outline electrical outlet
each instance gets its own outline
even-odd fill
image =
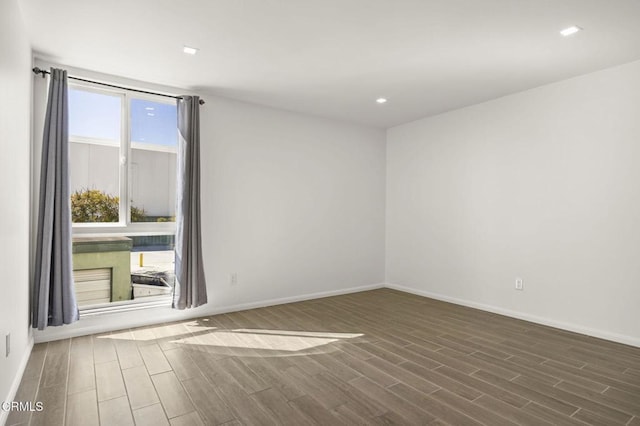
[[[10,353],[10,338],[11,336],[9,332],[7,335],[6,333],[6,357],[9,357]]]
[[[238,282],[238,278],[237,273],[231,273],[229,276],[229,281],[230,285],[234,286],[237,285]]]
[[[523,290],[523,282],[522,278],[516,278],[515,283],[515,289],[518,290]]]

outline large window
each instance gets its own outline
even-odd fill
[[[72,212],[75,233],[131,233],[166,232],[172,230],[175,219],[175,197],[177,130],[175,102],[159,97],[143,97],[123,91],[110,91],[83,86],[72,86],[69,91],[69,117]]]
[[[143,306],[164,306],[171,303],[174,280],[174,247],[177,144],[177,107],[174,100],[122,90],[108,90],[87,85],[72,85],[69,89],[69,124],[71,199],[74,240],[73,245],[73,260],[76,294],[82,315],[133,309],[132,305]]]

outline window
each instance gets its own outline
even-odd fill
[[[176,176],[178,134],[177,129],[177,107],[174,100],[158,96],[149,96],[123,90],[108,90],[90,85],[69,85],[69,102],[70,184],[74,241],[73,246],[74,277],[76,284],[76,294],[82,315],[133,309],[132,304],[142,307],[153,306],[165,306],[171,303],[174,281],[174,252]]]
[[[177,115],[175,103],[171,105],[142,99],[131,99],[131,203],[144,212],[131,220],[142,222],[175,222],[177,123]]]
[[[173,230],[175,219],[175,205],[177,138],[177,115],[175,102],[161,97],[133,95],[125,91],[113,91],[74,85],[69,88],[69,125],[72,208],[72,218],[74,225],[74,233],[166,233]]]
[[[120,222],[120,202],[121,180],[120,162],[122,139],[122,112],[124,99],[122,95],[102,93],[75,89],[69,89],[70,181],[72,197],[72,219],[73,223],[104,222]]]

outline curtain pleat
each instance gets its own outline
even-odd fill
[[[175,257],[176,281],[174,293],[173,307],[177,309],[196,307],[207,303],[207,295],[203,264],[201,230],[200,181],[200,146],[199,113],[199,96],[183,96],[178,102],[178,120],[179,140],[177,174],[176,234],[175,245]]]
[[[76,322],[79,318],[74,288],[72,268],[72,241],[69,170],[68,113],[67,71],[52,68],[51,72],[47,108],[43,136],[37,235],[35,259],[32,313],[32,326],[42,330],[48,326],[57,326]]]

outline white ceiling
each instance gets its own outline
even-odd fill
[[[592,71],[640,59],[640,0],[132,0],[21,0],[21,4],[36,52],[41,56],[66,65],[157,83],[171,85],[281,108],[382,127],[388,127]],[[586,30],[565,39],[558,31],[575,23]],[[183,44],[200,48],[199,54],[193,57],[182,53]],[[386,105],[375,104],[375,99],[382,96],[390,99]]]

